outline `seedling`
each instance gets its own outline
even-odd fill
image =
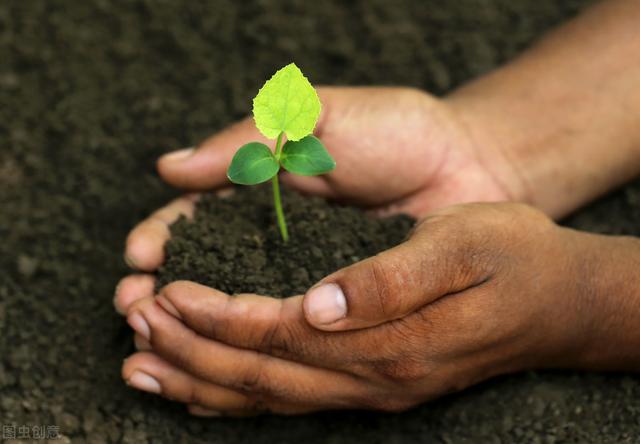
[[[276,72],[263,86],[253,100],[253,114],[256,127],[267,139],[276,140],[274,152],[265,144],[258,142],[251,142],[240,147],[234,156],[227,172],[228,178],[234,183],[244,185],[255,185],[271,179],[276,216],[281,235],[284,241],[288,241],[288,230],[282,207],[278,175],[282,167],[289,172],[305,176],[312,176],[324,174],[333,170],[336,164],[319,139],[312,135],[320,114],[321,104],[316,91],[296,65],[291,63]],[[288,140],[283,144],[284,137]]]

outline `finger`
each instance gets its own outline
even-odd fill
[[[155,277],[149,274],[133,274],[121,279],[116,288],[114,299],[114,306],[117,312],[122,315],[126,315],[128,307],[138,299],[149,296],[153,296],[155,288]]]
[[[305,413],[311,411],[309,407],[300,406],[266,400],[207,382],[181,370],[154,353],[148,352],[140,352],[131,356],[123,363],[122,376],[128,385],[140,390],[160,395],[171,400],[187,404],[190,413],[199,416],[213,417],[218,416],[248,416],[267,412],[289,414]]]
[[[126,242],[125,261],[133,268],[145,271],[153,271],[164,262],[164,244],[170,237],[170,231],[169,226],[182,215],[189,217],[193,215],[197,195],[189,195],[174,200],[166,206],[156,211],[148,218],[136,226],[129,235]]]
[[[441,215],[431,218],[418,225],[409,239],[398,246],[333,273],[310,289],[304,297],[303,307],[306,319],[317,329],[332,331],[358,329],[374,326],[400,318],[443,296],[465,290],[484,282],[491,275],[491,264],[482,260],[487,241],[485,234],[465,223],[467,218]]]
[[[247,143],[257,141],[271,145],[272,143],[259,133],[252,118],[247,118],[227,128],[202,142],[198,147],[173,152],[165,155],[158,160],[157,167],[160,174],[165,181],[177,187],[194,190],[202,190],[219,187],[229,183],[226,173],[228,167],[238,148]]]
[[[249,394],[262,396],[262,399],[272,399],[279,402],[307,406],[314,408],[343,408],[359,405],[365,394],[364,383],[355,377],[346,374],[304,365],[274,357],[263,353],[232,347],[199,335],[167,312],[152,298],[147,298],[136,303],[129,312],[128,321],[134,330],[150,342],[155,353],[182,370],[210,383]]]
[[[350,332],[346,335],[319,331],[308,324],[304,317],[301,296],[283,299],[247,294],[231,296],[203,285],[186,281],[177,281],[162,288],[156,299],[157,303],[191,329],[203,336],[236,347],[259,351],[269,355],[320,367],[345,370],[370,349],[376,334],[384,335],[389,332]]]
[[[172,400],[189,404],[196,404],[208,409],[212,409],[216,411],[250,409],[255,402],[241,393],[208,383],[192,376],[171,364],[152,352],[140,352],[133,355],[124,362],[122,369],[122,376],[129,385],[141,390],[161,395]]]

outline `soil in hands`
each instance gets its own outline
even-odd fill
[[[312,285],[332,272],[399,244],[405,239],[413,224],[411,217],[402,215],[385,218],[374,218],[360,209],[332,204],[320,198],[303,196],[287,188],[283,189],[283,205],[289,226],[290,238],[286,244],[282,241],[275,219],[270,185],[266,184],[258,187],[238,187],[230,197],[220,198],[212,194],[206,195],[198,202],[193,221],[183,217],[171,226],[172,238],[166,245],[166,260],[158,275],[158,287],[176,280],[190,280],[230,293],[254,293],[283,297],[304,293]]]

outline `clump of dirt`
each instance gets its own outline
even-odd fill
[[[388,218],[373,218],[360,209],[329,204],[321,198],[304,196],[283,187],[283,206],[289,225],[290,237],[288,242],[283,242],[276,224],[270,188],[267,184],[259,187],[240,187],[228,198],[220,198],[210,193],[198,202],[193,222],[182,218],[171,226],[172,238],[166,245],[166,260],[158,274],[158,286],[177,280],[191,280],[230,293],[248,292],[283,297],[304,293],[311,285],[332,272],[398,244],[405,238],[413,223],[411,218],[401,215]]]

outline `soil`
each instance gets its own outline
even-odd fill
[[[120,257],[129,227],[177,193],[162,184],[154,171],[154,160],[165,151],[192,144],[250,111],[251,97],[274,68],[295,60],[316,84],[398,84],[419,87],[441,94],[509,59],[547,29],[577,13],[589,0],[463,0],[452,2],[433,0],[369,0],[310,2],[299,0],[211,0],[202,2],[138,0],[117,3],[98,0],[55,2],[7,0],[0,2],[0,332],[0,424],[22,426],[57,425],[66,442],[83,443],[374,443],[425,442],[465,443],[558,442],[589,443],[640,442],[640,378],[636,375],[565,372],[533,372],[499,378],[398,415],[355,412],[330,412],[298,418],[264,417],[242,420],[189,418],[182,406],[128,389],[119,378],[121,362],[132,350],[130,329],[111,307],[114,285],[127,271]],[[640,181],[635,181],[575,214],[564,223],[587,231],[640,235]]]
[[[166,245],[166,260],[158,274],[158,288],[174,280],[189,280],[213,287],[228,293],[253,293],[284,297],[302,294],[312,285],[332,272],[398,244],[405,238],[415,221],[405,215],[382,219],[370,217],[362,210],[350,207],[331,205],[322,199],[306,197],[282,187],[283,208],[288,221],[290,238],[287,243],[283,242],[275,221],[270,183],[257,187],[240,187],[229,197],[221,199],[211,193],[198,202],[193,221],[182,218],[171,226],[172,238]]]

